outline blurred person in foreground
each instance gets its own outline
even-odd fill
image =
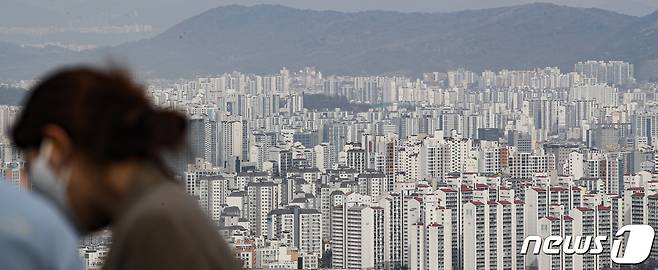
[[[38,184],[41,193],[45,194],[69,215],[80,232],[86,234],[110,225],[112,230],[112,244],[103,269],[110,270],[155,269],[238,269],[239,265],[228,247],[196,202],[173,180],[161,159],[163,152],[178,150],[185,140],[186,122],[184,116],[176,112],[152,107],[143,89],[122,71],[85,68],[74,68],[59,71],[41,81],[32,92],[12,130],[12,137],[17,147],[24,150],[28,166],[36,166],[38,170],[30,167],[30,179]]]
[[[18,187],[9,185],[0,178],[0,270],[37,270],[41,269],[62,270],[77,270],[82,269],[82,262],[78,250],[78,242],[77,237],[68,220],[63,217],[60,211],[42,198],[31,193],[19,191]]]

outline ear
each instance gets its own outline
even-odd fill
[[[72,161],[72,157],[74,153],[73,144],[71,139],[68,134],[64,129],[59,126],[50,124],[52,125],[46,125],[42,130],[42,135],[43,141],[49,140],[52,144],[52,148],[50,158],[50,163],[57,172],[67,164]]]

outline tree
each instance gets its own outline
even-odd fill
[[[331,268],[331,263],[332,251],[329,249],[323,253],[322,259],[321,257],[319,268],[323,269],[330,268]]]

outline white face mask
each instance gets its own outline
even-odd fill
[[[33,190],[51,200],[58,207],[65,211],[69,209],[67,189],[70,176],[70,170],[68,169],[63,170],[64,173],[57,175],[50,165],[49,162],[52,151],[52,143],[49,141],[43,141],[37,158],[30,164],[28,174]]]

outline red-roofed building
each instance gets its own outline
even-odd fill
[[[450,217],[447,209],[444,217],[438,218],[436,222],[430,222],[428,226],[420,223],[410,226],[408,231],[409,239],[409,257],[408,266],[413,269],[429,270],[438,269],[450,269],[453,265],[452,247],[453,243],[452,238],[452,230]]]

